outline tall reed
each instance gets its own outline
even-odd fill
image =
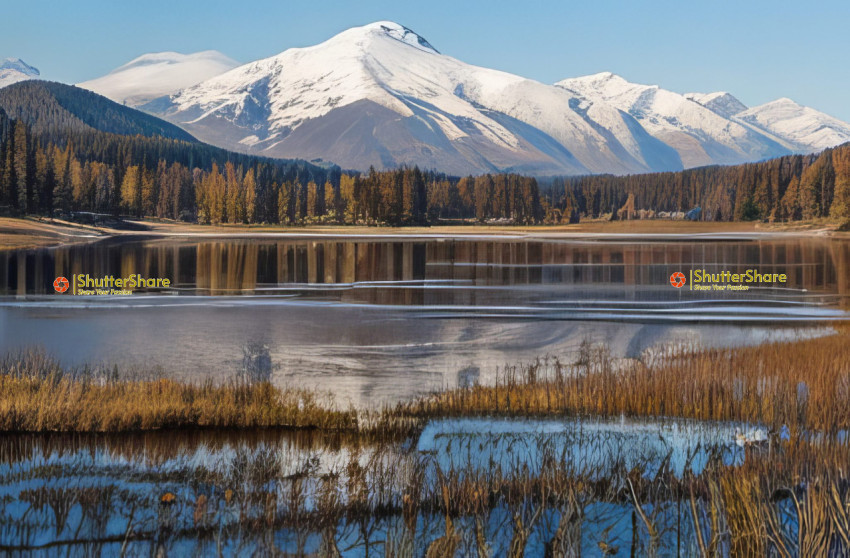
[[[732,420],[758,422],[775,428],[804,429],[833,433],[850,428],[850,335],[845,328],[837,334],[822,338],[766,344],[754,347],[723,349],[688,347],[666,357],[643,360],[611,358],[605,350],[585,352],[578,359],[565,362],[556,358],[539,359],[531,364],[504,368],[494,385],[478,385],[448,390],[395,407],[387,416],[438,417],[472,415],[534,416],[545,415],[596,416],[677,417],[705,420]]]

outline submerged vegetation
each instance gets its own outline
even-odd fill
[[[740,449],[740,459],[728,460],[723,446],[710,448],[708,460],[698,468],[691,461],[679,472],[668,454],[630,463],[615,456],[604,464],[590,464],[594,447],[616,444],[616,438],[591,434],[581,446],[565,452],[551,436],[476,435],[469,445],[452,438],[438,449],[420,448],[408,442],[363,442],[358,436],[333,440],[312,433],[306,438],[218,444],[212,439],[187,448],[174,433],[168,433],[164,449],[149,441],[132,450],[96,438],[55,445],[45,435],[8,444],[1,469],[0,550],[64,552],[69,554],[244,553],[301,556],[577,556],[581,555],[702,556],[842,556],[848,551],[850,493],[846,467],[850,454],[848,444],[798,439]],[[509,448],[496,460],[478,464],[468,452],[503,442]]]
[[[262,348],[246,351],[241,375],[229,384],[196,386],[155,378],[119,379],[114,372],[64,368],[38,352],[3,360],[0,378],[0,423],[5,431],[37,431],[41,434],[4,433],[0,462],[0,549],[7,551],[66,551],[70,554],[233,553],[339,556],[576,556],[580,555],[787,556],[842,556],[850,553],[850,442],[847,437],[850,354],[847,329],[827,337],[734,349],[681,349],[636,360],[611,358],[604,348],[585,344],[575,356],[504,369],[495,385],[470,385],[378,410],[338,410],[332,401],[307,392],[272,386]],[[197,439],[197,427],[247,427],[246,438]],[[260,426],[314,429],[295,431],[267,430],[260,441],[249,437]],[[122,436],[56,434],[44,431],[117,431]],[[127,431],[181,428],[146,435]],[[472,415],[485,424],[462,429]],[[134,445],[132,436],[159,436]]]

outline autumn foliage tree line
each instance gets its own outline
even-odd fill
[[[631,194],[636,208],[656,211],[685,212],[699,206],[702,210],[701,219],[720,221],[774,220],[787,221],[827,218],[843,222],[850,220],[850,143],[812,155],[790,155],[761,162],[731,166],[712,166],[673,172],[623,176],[595,175],[554,180],[546,196],[549,204],[564,219],[577,213],[589,217],[600,217],[622,207]]]
[[[12,119],[0,109],[0,207],[13,214],[56,215],[79,211],[135,216],[155,216],[193,221],[197,214],[196,188],[220,161],[244,170],[243,175],[252,175],[259,186],[257,191],[262,194],[262,185],[290,181],[324,181],[340,171],[335,168],[326,169],[301,161],[280,161],[233,153],[197,142],[160,136],[130,135],[104,132],[85,126],[68,126],[57,129],[39,125],[29,126],[22,118]]]
[[[513,174],[502,174],[455,178],[413,167],[381,172],[343,173],[336,167],[324,168],[301,161],[282,161],[232,153],[205,145],[177,139],[113,134],[88,129],[64,130],[61,134],[40,131],[3,113],[0,117],[0,207],[11,213],[49,215],[89,212],[138,217],[149,216],[207,223],[279,223],[284,224],[329,223],[410,225],[430,223],[442,219],[505,219],[518,223],[534,223],[543,220],[544,212],[536,179]]]
[[[291,225],[309,223],[363,224],[404,226],[427,224],[451,218],[484,220],[501,218],[517,223],[535,223],[542,220],[543,213],[536,179],[515,175],[489,175],[453,179],[438,173],[421,170],[417,167],[379,172],[373,169],[366,173],[341,173],[322,183],[311,180],[306,183],[287,181],[262,189],[253,174],[227,163],[221,169],[215,164],[210,172],[201,174],[200,179],[195,185],[198,221],[204,223],[236,222],[243,223],[265,222]]]

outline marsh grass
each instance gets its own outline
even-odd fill
[[[199,551],[274,552],[283,539],[290,554],[304,555],[317,538],[321,555],[339,556],[351,551],[399,556],[586,555],[590,540],[594,554],[738,556],[840,556],[850,554],[850,440],[850,334],[843,328],[830,337],[733,349],[684,349],[650,360],[616,360],[600,347],[588,345],[566,360],[552,358],[504,369],[494,385],[466,386],[374,411],[337,410],[332,402],[307,391],[278,388],[251,373],[225,385],[184,384],[160,378],[120,379],[114,370],[66,369],[41,353],[28,353],[4,360],[0,377],[0,429],[7,431],[123,432],[164,429],[287,427],[347,432],[351,437],[338,445],[338,461],[319,467],[316,455],[287,455],[268,445],[234,452],[227,467],[212,470],[195,464],[134,472],[128,464],[107,472],[103,486],[62,488],[38,483],[68,475],[90,476],[97,471],[89,464],[64,466],[51,461],[26,469],[0,469],[0,485],[24,487],[2,501],[26,508],[21,517],[0,516],[0,550],[32,550],[33,542],[54,536],[55,543],[88,552],[108,543],[124,547],[146,540],[142,553],[155,553],[182,538],[198,539]],[[418,452],[410,438],[431,418],[474,416],[656,417],[662,421],[678,417],[709,421],[739,421],[766,425],[772,432],[765,446],[745,446],[743,460],[732,465],[713,453],[705,466],[678,473],[668,460],[647,454],[643,462],[626,467],[622,461],[588,467],[546,443],[516,461],[477,467],[458,459],[447,465],[431,454]],[[128,489],[127,481],[154,487],[148,494]],[[108,525],[123,525],[121,534],[109,530]]]
[[[150,430],[168,428],[252,428],[275,427],[351,430],[357,428],[355,412],[335,409],[316,393],[299,389],[279,389],[267,381],[252,382],[239,379],[219,386],[210,382],[199,384],[183,383],[164,378],[125,380],[108,370],[85,368],[66,369],[42,353],[35,351],[6,358],[0,366],[0,430],[10,432],[112,432]]]
[[[677,417],[702,420],[755,422],[777,429],[783,428],[833,433],[850,428],[850,332],[842,328],[837,334],[822,338],[766,344],[754,347],[727,349],[708,349],[685,347],[670,356],[646,360],[615,360],[602,348],[584,347],[574,360],[564,361],[554,358],[539,359],[531,364],[509,367],[502,371],[494,385],[479,385],[447,390],[429,397],[402,404],[385,413],[388,420],[401,416],[430,418],[453,416],[578,416]]]
[[[850,428],[850,330],[841,327],[836,335],[813,339],[772,343],[752,347],[728,349],[681,348],[672,354],[644,359],[613,359],[604,348],[586,344],[572,357],[539,359],[531,363],[503,368],[492,385],[474,385],[443,390],[430,396],[378,409],[339,409],[330,397],[304,389],[275,387],[267,380],[244,374],[224,384],[192,384],[161,378],[122,379],[114,369],[65,368],[39,351],[10,356],[0,363],[0,431],[120,432],[172,428],[309,428],[385,436],[402,436],[417,433],[428,419],[464,416],[678,417],[701,420],[753,422],[778,430],[814,431],[830,435]]]

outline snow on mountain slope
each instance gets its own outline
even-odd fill
[[[727,92],[722,92],[706,93],[686,93],[684,97],[697,103],[724,117],[729,118],[743,111],[747,110],[748,107],[732,95]]]
[[[850,124],[846,123],[814,109],[799,104],[787,98],[783,98],[752,108],[737,114],[737,119],[770,132],[798,145],[800,151],[812,152],[835,146],[850,141]]]
[[[0,88],[22,81],[39,78],[40,74],[39,70],[27,64],[18,58],[6,58],[0,62]]]
[[[781,136],[766,128],[740,119],[736,116],[749,108],[728,92],[704,93],[685,93],[685,97],[711,110],[721,116],[744,126],[752,130],[756,133],[765,136],[786,149],[790,152],[805,152],[807,149],[788,137]]]
[[[167,52],[145,54],[117,68],[105,76],[78,84],[78,86],[100,94],[120,103],[136,106],[150,101],[155,98],[172,94],[236,67],[238,63],[219,52],[210,50],[191,54]]]
[[[590,100],[569,91],[499,71],[472,66],[442,54],[413,31],[393,22],[379,22],[345,31],[317,46],[290,49],[273,57],[244,65],[142,107],[184,127],[198,138],[225,147],[274,156],[330,160],[346,168],[390,167],[402,164],[415,164],[456,174],[506,170],[543,174],[569,174],[593,172],[623,173],[682,168],[678,153],[646,132],[632,116],[605,103]]]
[[[738,122],[732,121],[695,101],[684,96],[658,87],[631,83],[621,77],[609,72],[562,80],[555,85],[578,93],[590,99],[608,103],[633,116],[653,136],[676,149],[686,168],[718,163],[733,164],[787,154],[790,149],[771,138]]]

